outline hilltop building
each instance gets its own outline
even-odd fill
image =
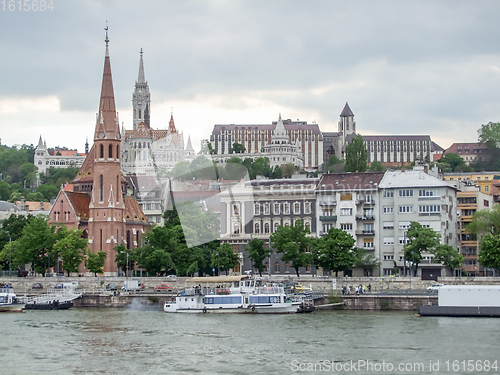
[[[71,166],[76,167],[81,167],[85,159],[88,152],[88,141],[86,141],[85,148],[85,154],[81,154],[75,149],[69,149],[65,147],[61,148],[59,147],[51,148],[47,148],[46,141],[42,141],[42,137],[40,136],[38,144],[35,150],[34,161],[35,166],[38,168],[38,173],[46,173],[50,167],[59,168],[66,168]]]
[[[145,79],[143,53],[141,48],[139,67],[139,72],[132,98],[133,110],[133,130],[126,130],[122,125],[121,146],[122,169],[124,173],[151,176],[163,176],[167,171],[171,170],[176,163],[183,160],[192,160],[195,155],[189,136],[185,147],[183,133],[177,130],[175,124],[172,112],[168,126],[164,129],[151,129],[151,97],[148,83]]]
[[[486,144],[480,143],[454,143],[442,153],[445,155],[449,153],[454,153],[459,155],[464,161],[468,165],[477,161],[480,161],[488,157],[488,148]]]
[[[216,153],[211,157],[219,163],[225,163],[230,157],[235,156],[243,159],[248,158],[255,160],[259,157],[268,157],[272,166],[292,163],[302,169],[314,171],[323,163],[323,136],[317,124],[309,124],[305,121],[282,120],[280,114],[278,120],[269,125],[215,125],[210,138],[212,148]],[[242,145],[246,148],[246,153],[234,154],[229,153],[235,142]]]
[[[107,255],[104,267],[104,275],[113,276],[117,274],[114,247],[123,243],[128,248],[139,247],[140,237],[148,225],[148,221],[136,200],[132,197],[126,195],[126,182],[122,174],[120,165],[121,159],[120,145],[121,137],[115,103],[110,61],[108,49],[108,36],[106,31],[106,48],[103,77],[100,100],[95,129],[93,145],[78,173],[72,183],[73,191],[60,191],[49,215],[49,224],[63,224],[70,228],[76,227],[83,231],[84,238],[88,238],[88,246],[93,253],[103,250]],[[79,271],[85,272],[82,264]]]

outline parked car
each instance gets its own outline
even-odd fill
[[[106,290],[110,290],[114,291],[117,290],[117,285],[115,283],[111,283],[106,285]]]
[[[32,285],[32,289],[43,289],[43,285],[40,283],[35,283]]]
[[[160,285],[155,287],[155,290],[170,290],[173,288],[170,285],[166,284],[162,284]]]
[[[6,283],[2,285],[2,288],[13,288],[11,283]]]
[[[167,278],[176,278],[176,275],[168,275]]]
[[[59,283],[55,285],[55,289],[63,289],[63,284],[61,283]]]
[[[446,284],[438,283],[436,283],[426,289],[428,290],[426,291],[431,292],[438,292],[438,289]]]

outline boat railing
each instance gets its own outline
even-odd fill
[[[50,303],[54,301],[65,302],[69,302],[82,296],[82,293],[76,291],[72,289],[65,289],[61,290],[48,290],[48,292],[44,294],[39,295],[30,297],[21,297],[22,302],[26,304],[31,304],[38,303],[36,304]]]

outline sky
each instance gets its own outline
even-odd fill
[[[151,94],[151,128],[166,129],[172,109],[177,129],[183,132],[185,141],[190,136],[195,149],[199,149],[200,141],[209,138],[215,124],[269,124],[281,114],[283,118],[318,123],[322,131],[336,131],[340,113],[347,101],[354,114],[358,132],[362,134],[427,134],[445,149],[455,142],[477,142],[477,129],[483,124],[500,121],[500,46],[499,1],[374,1],[222,0],[218,1],[164,0],[47,0],[53,9],[19,10],[19,1],[14,1],[15,9],[9,11],[9,1],[0,4],[0,136],[2,145],[37,144],[40,135],[49,147],[69,147],[83,152],[86,138],[92,143],[101,87],[105,48],[105,26],[109,28],[109,47],[117,110],[126,129],[132,129],[132,95],[138,75],[140,48],[144,51],[144,67]]]

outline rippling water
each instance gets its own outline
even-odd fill
[[[374,368],[368,370],[350,366],[364,360],[374,365],[408,363],[423,363],[424,371],[407,371],[398,373],[458,373],[471,374],[479,371],[452,371],[452,360],[498,360],[500,343],[500,319],[486,318],[466,318],[416,317],[414,313],[337,311],[287,315],[256,315],[166,314],[158,310],[124,309],[87,309],[62,311],[28,311],[20,314],[10,313],[0,314],[0,350],[3,359],[0,368],[0,374],[265,374],[311,373],[312,366],[316,363],[316,373],[334,372],[331,367],[345,366],[343,373],[388,373]],[[439,362],[439,372],[430,371],[430,364]],[[327,361],[330,367],[318,367],[319,361]],[[445,363],[450,360],[448,372]]]

